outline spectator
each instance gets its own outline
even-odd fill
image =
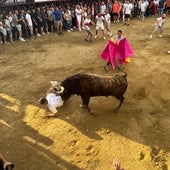
[[[141,0],[140,9],[141,13],[140,16],[143,21],[145,18],[145,12],[147,8],[147,5],[145,1],[143,0]]]
[[[108,33],[107,32],[108,36],[112,36],[112,34],[110,28],[111,21],[111,17],[107,9],[105,12],[104,18],[105,18],[106,31],[107,29]]]
[[[81,14],[82,18],[82,24],[83,24],[84,21],[87,16],[87,5],[85,4],[83,8],[82,6],[82,16]],[[83,26],[84,25],[82,25],[82,29],[84,29]]]
[[[11,43],[13,43],[13,37],[12,28],[10,22],[9,16],[7,14],[5,18],[6,19],[4,19],[6,31],[7,31],[7,35],[9,35],[10,44]]]
[[[170,12],[170,0],[166,0],[166,10],[168,16]]]
[[[25,39],[21,36],[23,35],[22,32],[22,23],[23,17],[22,19],[18,11],[19,10],[15,10],[15,14],[14,12],[12,23],[13,21],[14,26],[18,32],[19,34],[19,40],[21,41],[25,41]]]
[[[53,34],[54,30],[54,17],[53,12],[54,12],[52,7],[51,6],[48,10],[47,8],[48,22],[49,29]]]
[[[166,2],[165,0],[159,0],[158,5],[158,16],[162,16],[165,8]]]
[[[115,0],[112,6],[113,16],[113,22],[116,24],[118,20],[119,14],[120,16],[120,11],[121,7],[119,2],[116,0]]]
[[[37,22],[38,24],[38,28],[41,34],[44,35],[45,35],[44,30],[44,18],[41,10],[38,6],[37,10],[36,14],[37,12],[37,18],[38,18]]]
[[[0,47],[2,47],[2,43],[3,45],[1,34],[0,35]]]
[[[93,3],[91,6],[91,16],[93,22],[95,19],[95,8]]]
[[[153,15],[156,15],[158,12],[158,8],[159,0],[153,0],[153,9],[152,7],[153,11]]]
[[[35,36],[41,37],[39,36],[41,36],[38,31],[38,19],[37,14],[35,9],[32,9],[31,17],[33,24],[33,29],[35,32]]]
[[[48,24],[48,14],[46,8],[44,7],[41,12],[42,12],[43,20],[43,25],[45,33],[49,34],[49,30],[47,29],[49,29]]]
[[[3,42],[1,37],[1,45],[2,43],[2,42],[7,43],[6,41],[7,33],[6,29],[5,28],[5,22],[4,24],[3,14],[0,14],[0,32],[3,36]]]
[[[23,9],[21,9],[20,14],[21,19],[22,18],[21,22],[23,35],[24,38],[29,38],[29,31],[27,25],[27,21],[25,17],[25,10]]]
[[[64,33],[62,33],[63,27],[63,23],[62,12],[58,9],[60,8],[56,7],[53,13],[54,15],[54,20],[55,26],[57,29],[58,36],[59,35]]]
[[[76,18],[75,11],[74,7],[71,7],[70,9],[72,21],[71,20],[72,26],[72,28],[75,29],[76,27]]]
[[[71,30],[71,16],[68,11],[68,10],[67,8],[63,16],[65,24],[66,30],[67,32],[71,32],[72,28]]]
[[[33,23],[31,17],[30,13],[31,15],[31,11],[29,10],[27,10],[25,17],[27,25],[28,26],[31,38],[36,38],[34,37],[33,28]]]
[[[104,1],[101,2],[100,11],[101,15],[104,16],[106,10],[106,6],[104,2]]]
[[[82,14],[83,12],[79,5],[76,5],[76,7],[75,12],[78,26],[78,30],[81,31],[81,26],[82,18]]]
[[[123,4],[124,8],[125,22],[124,24],[128,26],[129,26],[129,24],[131,16],[131,12],[133,7],[131,3],[130,4],[129,0],[125,3],[124,2],[124,6]]]

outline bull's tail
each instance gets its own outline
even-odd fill
[[[124,75],[125,79],[128,75],[126,71],[122,68],[120,64],[118,64],[117,67],[119,70],[125,73]]]

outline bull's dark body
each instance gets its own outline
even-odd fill
[[[62,100],[67,100],[70,96],[76,94],[81,96],[82,100],[82,105],[87,108],[90,100],[90,97],[99,96],[113,96],[119,100],[120,102],[119,106],[116,108],[118,109],[120,108],[122,103],[123,103],[124,98],[123,96],[127,88],[127,82],[126,78],[127,74],[123,75],[105,76],[100,76],[92,74],[78,74],[74,75],[65,79],[61,84],[64,88],[65,89],[63,94],[60,96],[64,99]]]

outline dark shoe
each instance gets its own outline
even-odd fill
[[[107,71],[109,70],[109,66],[105,66],[104,68],[106,72]]]
[[[88,39],[85,39],[86,42],[88,42]]]

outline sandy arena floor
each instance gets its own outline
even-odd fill
[[[50,86],[49,81],[52,80],[62,81],[69,76],[76,73],[93,73],[101,75],[112,75],[120,71],[112,70],[106,72],[103,68],[105,64],[99,55],[102,49],[106,46],[107,40],[103,41],[101,33],[99,33],[99,38],[93,40],[93,43],[88,43],[84,41],[86,35],[85,31],[80,33],[74,30],[71,34],[66,32],[60,37],[56,34],[52,34],[40,37],[34,40],[29,39],[25,42],[17,42],[14,44],[3,46],[0,50],[0,151],[4,154],[6,158],[14,163],[17,170],[112,170],[112,160],[117,157],[121,159],[123,167],[127,170],[170,170],[170,61],[170,57],[167,53],[170,48],[170,19],[168,18],[165,29],[163,38],[156,38],[150,39],[149,36],[153,30],[155,18],[150,18],[144,21],[133,20],[129,27],[122,24],[112,25],[112,31],[115,35],[118,29],[122,29],[125,37],[130,41],[135,53],[130,64],[123,66],[128,73],[128,89],[125,95],[125,101],[121,109],[118,113],[112,111],[119,102],[115,99],[111,97],[106,98],[102,97],[91,98],[90,107],[94,115],[90,115],[80,108],[81,100],[79,96],[72,96],[59,111],[62,115],[58,118],[44,119],[44,115],[50,112],[46,108],[39,105],[38,99],[45,95],[46,91]]]

